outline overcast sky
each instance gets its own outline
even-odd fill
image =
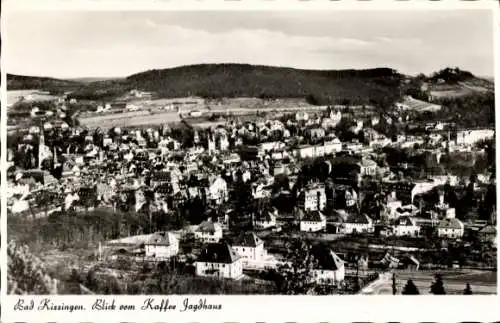
[[[8,73],[68,78],[79,77],[120,77],[150,69],[202,63],[245,63],[313,69],[332,69],[390,67],[409,74],[428,73],[449,66],[457,66],[481,76],[493,76],[493,46],[492,15],[490,11],[410,11],[264,12],[92,12],[69,12],[65,11],[15,12],[9,14],[4,45]]]

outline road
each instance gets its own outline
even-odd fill
[[[467,283],[470,283],[473,294],[496,294],[497,290],[496,279],[491,278],[497,273],[475,270],[462,270],[455,273],[449,272],[442,274],[445,291],[449,294],[462,294],[465,288]],[[397,294],[400,294],[406,284],[407,280],[412,279],[421,294],[430,294],[430,287],[434,279],[435,271],[418,271],[414,272],[406,271],[396,271],[396,282]],[[380,280],[376,282],[363,294],[372,295],[377,295],[392,294],[392,278],[385,280]]]

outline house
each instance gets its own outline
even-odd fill
[[[496,244],[496,234],[497,230],[495,225],[486,225],[479,230],[478,233],[479,240],[483,242],[490,242],[494,244]]]
[[[342,118],[342,114],[340,110],[335,111],[337,112],[331,111],[330,114],[330,118],[333,122],[333,127],[337,126],[340,122]]]
[[[274,227],[276,227],[276,218],[278,214],[278,210],[275,208],[271,208],[273,209],[264,209],[259,212],[255,215],[254,222],[254,227],[257,229],[266,229]]]
[[[297,112],[295,117],[296,121],[307,121],[309,118],[309,116],[307,112],[303,111],[298,111],[300,112]]]
[[[322,212],[318,210],[314,210],[314,211],[305,212],[304,216],[303,217],[300,221],[300,231],[307,232],[316,232],[321,231],[326,229],[326,219]]]
[[[222,177],[218,176],[212,183],[209,188],[209,199],[213,200],[217,204],[221,204],[226,201],[227,201],[228,197],[228,194],[227,183]]]
[[[324,129],[322,128],[317,127],[315,128],[311,128],[307,130],[307,132],[308,136],[312,139],[320,139],[325,137],[326,133]]]
[[[264,243],[255,233],[251,232],[247,232],[237,237],[233,243],[232,247],[244,260],[256,261],[260,261],[264,259],[266,254],[264,247]]]
[[[311,253],[317,262],[314,266],[311,272],[314,280],[316,283],[321,284],[336,285],[343,281],[345,277],[345,270],[344,261],[335,253],[330,249],[326,247],[321,246],[317,246],[312,248]]]
[[[339,233],[347,234],[358,233],[365,233],[374,232],[374,226],[373,221],[370,217],[365,214],[350,214],[346,220],[344,221],[339,229]]]
[[[324,149],[325,155],[330,155],[341,151],[342,149],[342,144],[338,138],[334,138],[333,140],[327,141],[324,142]]]
[[[208,221],[203,221],[194,232],[195,236],[195,238],[204,242],[217,242],[221,239],[223,234],[222,232],[222,228],[220,224],[212,222],[211,220],[206,220]]]
[[[161,260],[163,259],[167,259],[178,254],[179,250],[179,242],[177,238],[171,233],[167,232],[159,232],[151,235],[151,237],[146,241],[144,243],[145,256],[149,258],[153,258]]]
[[[438,236],[441,237],[454,239],[458,238],[462,238],[464,234],[464,224],[459,220],[455,218],[447,218],[440,221],[438,227]]]
[[[363,176],[375,176],[377,172],[377,165],[375,161],[368,159],[363,158],[357,165],[359,166],[360,170],[360,175]]]
[[[162,185],[163,184],[169,184],[171,181],[171,177],[169,172],[163,171],[160,171],[153,173],[151,177],[151,182],[150,182],[152,187],[155,188]]]
[[[281,142],[275,141],[271,142],[267,142],[261,143],[259,147],[259,151],[266,152],[280,150],[284,148],[285,148],[285,144]]]
[[[400,217],[400,211],[402,207],[402,202],[399,200],[397,200],[396,193],[394,190],[388,198],[385,207],[386,212],[385,212],[388,219],[394,219],[398,218],[399,215]]]
[[[300,158],[311,158],[316,157],[316,151],[315,146],[313,146],[305,145],[300,147],[296,150],[296,154],[300,156]]]
[[[195,263],[196,273],[197,276],[208,276],[221,278],[238,279],[243,276],[242,271],[243,267],[242,258],[226,243],[211,243],[203,247],[199,256]]]
[[[399,236],[407,236],[416,237],[420,235],[420,227],[413,218],[407,216],[403,216],[399,218],[398,218],[395,223],[393,227],[393,231],[394,235]]]
[[[318,210],[322,211],[326,206],[327,199],[324,185],[314,184],[308,186],[302,193],[300,197],[300,203],[302,204],[305,211],[314,210]]]

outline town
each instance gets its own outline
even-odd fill
[[[491,294],[496,292],[496,202],[494,122],[482,126],[445,114],[446,104],[426,92],[426,84],[419,95],[408,92],[390,106],[342,104],[318,104],[309,98],[158,98],[156,93],[133,89],[112,101],[76,98],[71,93],[55,94],[41,92],[23,93],[9,103],[8,156],[8,212],[9,252],[21,252],[37,258],[49,281],[39,292],[115,294],[341,294]]]

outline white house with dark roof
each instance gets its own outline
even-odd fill
[[[204,242],[218,242],[222,238],[223,234],[222,226],[218,223],[212,222],[211,220],[207,220],[202,222],[194,232],[195,238]]]
[[[326,229],[326,219],[322,212],[318,210],[314,210],[316,211],[309,211],[305,213],[303,217],[300,221],[300,231],[307,232],[317,232]]]
[[[394,235],[399,236],[409,236],[416,237],[420,235],[420,229],[421,229],[419,225],[417,225],[416,220],[408,216],[403,216],[398,218],[395,222],[393,227],[393,231]]]
[[[167,232],[158,232],[151,235],[144,243],[145,256],[149,258],[162,259],[167,259],[178,254],[179,250],[179,242],[177,238],[171,233]]]
[[[312,247],[311,253],[314,258],[316,262],[312,270],[313,279],[316,283],[321,284],[335,285],[345,280],[345,268],[344,261],[336,254],[330,249],[325,247]]]
[[[350,214],[348,218],[344,221],[339,229],[339,233],[347,234],[358,233],[369,233],[374,231],[374,226],[373,221],[368,215],[364,214]]]
[[[196,273],[197,276],[209,276],[223,278],[238,279],[243,276],[242,271],[243,267],[242,258],[226,243],[211,243],[203,247],[199,256],[195,263]]]
[[[453,218],[447,218],[440,221],[438,227],[438,235],[439,237],[455,239],[460,238],[462,238],[464,234],[464,225],[459,219]]]
[[[265,259],[266,253],[264,247],[264,243],[255,233],[251,232],[246,232],[235,239],[233,243],[232,248],[245,260],[256,261],[260,261]]]
[[[256,213],[254,217],[254,227],[257,229],[266,229],[274,227],[276,227],[276,219],[278,215],[278,210],[274,207],[269,209],[265,209],[261,211]]]

